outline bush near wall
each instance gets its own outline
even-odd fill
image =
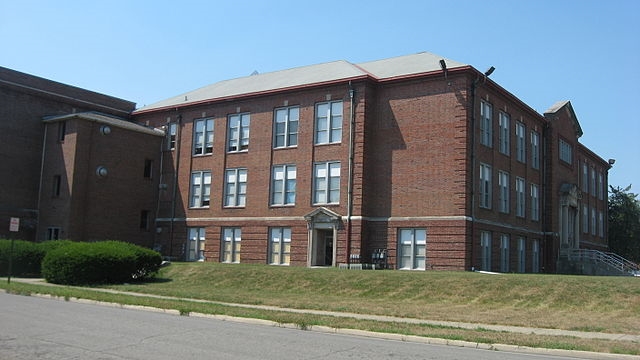
[[[77,242],[58,247],[48,252],[42,263],[42,274],[48,282],[71,285],[118,283],[143,280],[155,276],[161,264],[162,259],[159,253],[154,251],[131,244],[118,241],[104,241],[92,243]]]
[[[41,262],[45,255],[44,250],[37,246],[37,244],[31,242],[20,240],[14,240],[12,267],[12,275],[17,276],[38,276],[40,273],[40,268]],[[11,251],[11,240],[0,240],[0,275],[7,276],[9,268],[9,258]]]
[[[47,241],[42,243],[37,243],[21,240],[14,240],[13,256],[12,263],[12,276],[25,277],[37,277],[41,276],[41,264],[47,252],[56,248],[73,242],[66,240]],[[0,239],[0,276],[8,276],[9,258],[11,250],[11,240]]]

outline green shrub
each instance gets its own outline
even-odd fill
[[[47,253],[42,264],[42,274],[48,282],[72,285],[114,283],[119,283],[145,279],[155,276],[161,263],[160,253],[131,244],[117,241],[103,241],[105,242],[87,243],[80,242],[67,244],[53,249]]]
[[[40,275],[41,263],[46,251],[35,243],[22,240],[14,240],[12,263],[12,276],[21,276],[25,277],[32,276],[36,277]],[[11,240],[0,240],[0,275],[7,276],[9,271],[9,258],[11,251]]]

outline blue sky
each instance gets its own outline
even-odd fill
[[[541,114],[558,100],[571,100],[584,132],[581,142],[605,159],[617,159],[609,174],[609,185],[624,187],[633,183],[631,192],[640,193],[640,143],[640,118],[636,110],[640,95],[640,0],[464,0],[360,1],[356,0],[294,1],[282,0],[260,1],[166,1],[158,0],[66,1],[0,0],[0,65],[9,68],[133,101],[140,107],[222,80],[249,75],[254,71],[267,72],[337,60],[361,62],[428,51],[470,65],[482,71],[491,66],[497,68],[490,77]]]

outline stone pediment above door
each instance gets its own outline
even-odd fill
[[[310,228],[318,227],[324,224],[327,225],[334,226],[339,228],[342,221],[342,217],[341,215],[323,207],[316,209],[309,213],[304,216],[304,218],[309,224]]]

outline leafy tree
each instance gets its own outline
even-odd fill
[[[609,244],[611,251],[637,263],[640,262],[640,202],[637,198],[638,194],[630,193],[631,185],[624,188],[610,186],[610,193],[608,205],[609,239]]]

